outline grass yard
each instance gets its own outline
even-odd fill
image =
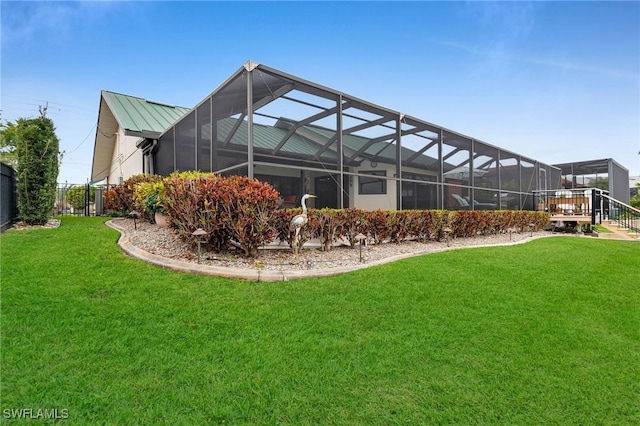
[[[60,229],[10,230],[1,236],[1,419],[6,422],[10,409],[67,410],[66,424],[357,424],[498,424],[617,425],[640,424],[640,247],[638,243],[567,237],[549,238],[511,247],[480,248],[425,255],[340,276],[280,283],[259,283],[173,273],[124,256],[115,245],[119,233],[103,225],[104,218],[63,218]]]
[[[608,229],[601,225],[595,224],[593,226],[592,224],[592,229],[600,233],[612,233],[612,231]]]

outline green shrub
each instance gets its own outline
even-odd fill
[[[66,202],[70,205],[75,209],[81,209],[85,208],[87,187],[86,185],[76,185],[67,189],[66,196]],[[94,186],[88,186],[89,198],[89,202],[95,202],[95,193],[96,191]]]
[[[142,217],[152,223],[154,222],[155,213],[166,213],[164,206],[165,201],[164,196],[164,183],[155,181],[143,181],[135,184],[132,196],[133,200],[133,206],[139,213]]]
[[[16,173],[18,180],[17,186],[18,192],[18,208],[20,219],[28,224],[35,225],[45,224],[52,213],[56,199],[59,152],[59,143],[52,120],[42,116],[34,119],[18,119],[16,124],[11,126],[12,131],[10,134],[16,149],[17,160]]]

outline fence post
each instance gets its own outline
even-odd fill
[[[594,225],[596,224],[596,203],[597,199],[596,194],[596,190],[592,188],[591,193],[591,224]],[[600,218],[602,214],[601,212],[600,216]]]
[[[90,212],[90,186],[87,182],[87,184],[85,184],[85,193],[84,214],[85,217],[88,217]]]

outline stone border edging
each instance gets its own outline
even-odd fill
[[[424,252],[406,253],[394,256],[364,264],[338,267],[325,270],[291,271],[258,270],[242,268],[231,268],[180,261],[150,253],[131,244],[129,235],[126,229],[118,227],[113,221],[110,220],[104,223],[121,234],[117,244],[125,254],[163,268],[179,272],[195,274],[216,276],[226,278],[232,278],[263,282],[287,281],[300,279],[332,276],[397,261],[403,259],[428,254],[468,248],[480,248],[506,246],[521,244],[541,238],[568,236],[574,235],[554,235],[530,237],[521,241],[495,244],[489,244],[460,247],[446,247],[433,251]]]

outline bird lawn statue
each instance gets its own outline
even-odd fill
[[[295,260],[298,258],[299,248],[299,237],[301,229],[308,221],[307,213],[306,200],[310,198],[316,198],[316,196],[309,194],[305,194],[301,200],[302,213],[297,215],[291,220],[290,225],[290,230],[294,230],[295,232],[293,243],[294,253]]]

